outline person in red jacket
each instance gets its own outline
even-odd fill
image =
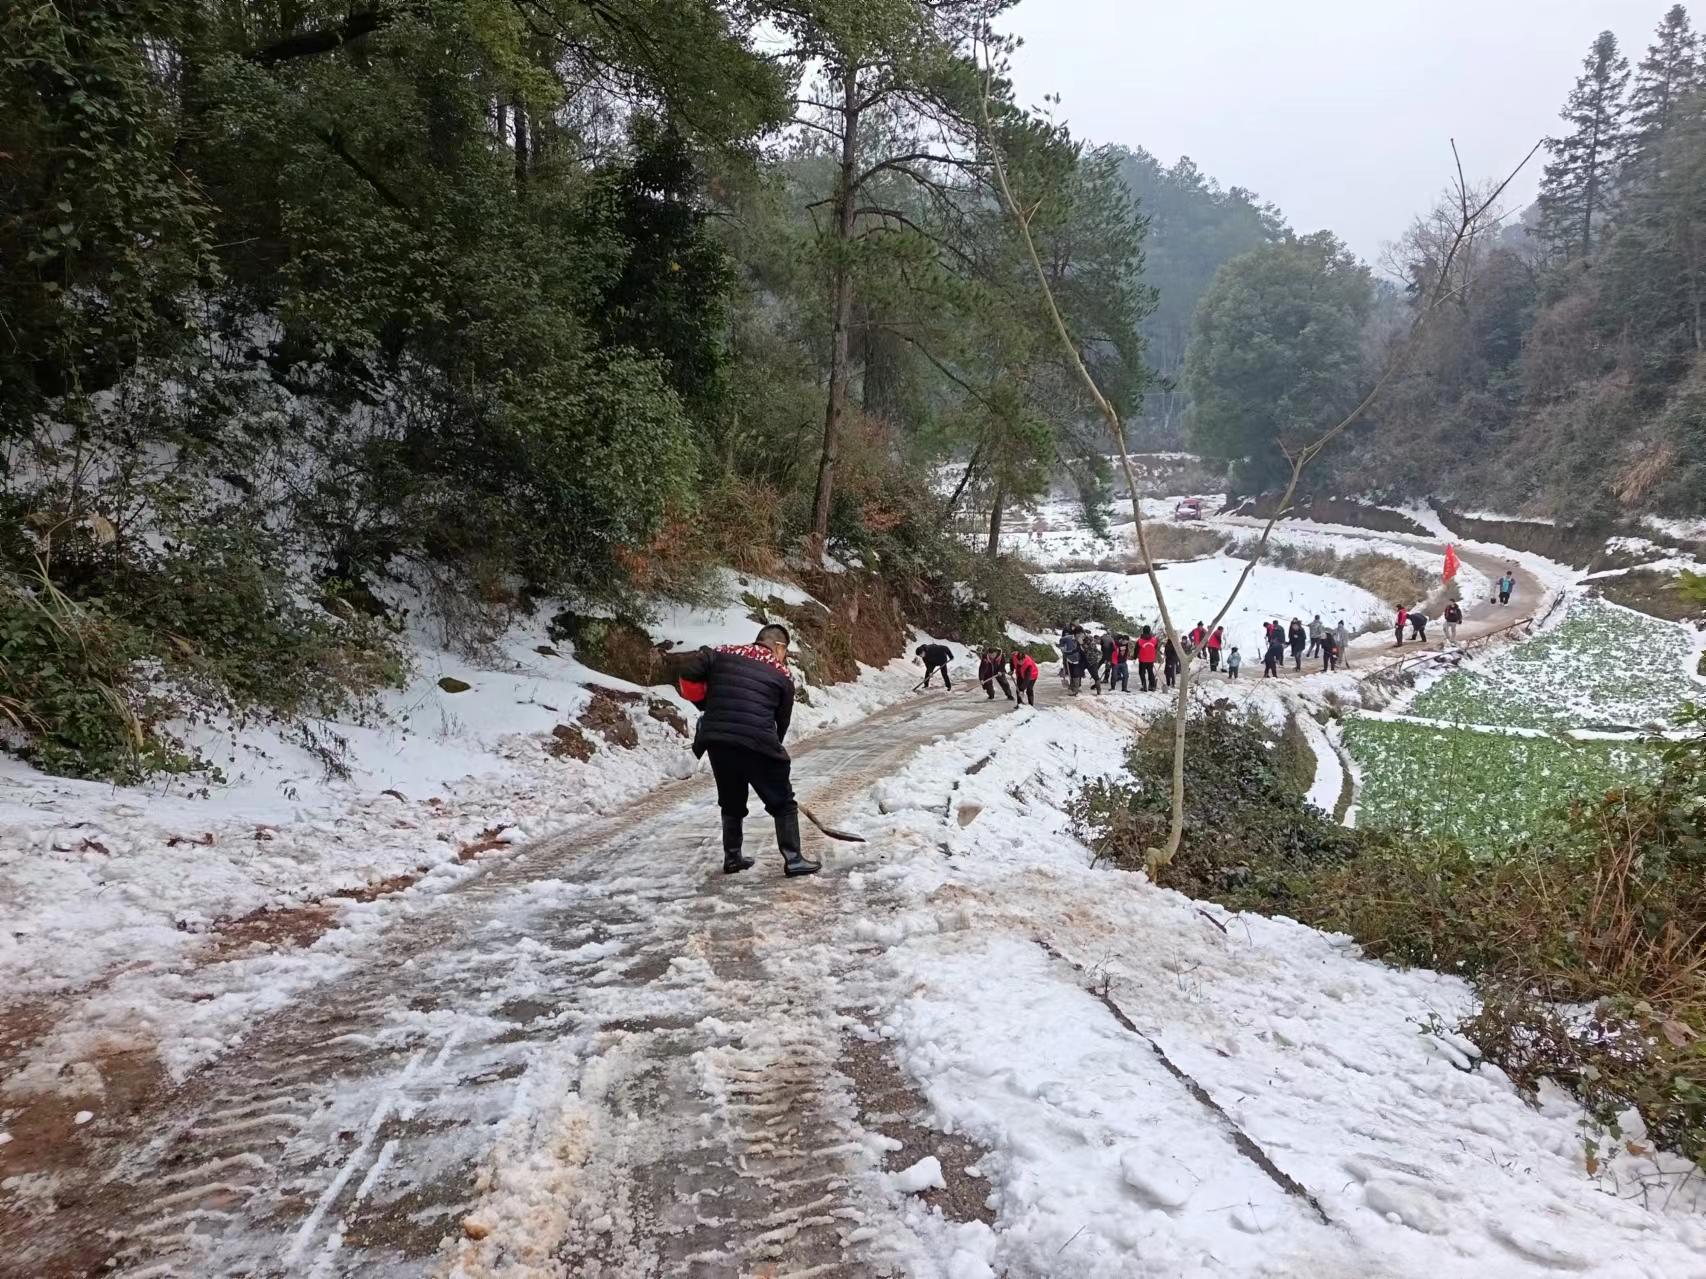
[[[1015,709],[1024,704],[1034,706],[1034,691],[1039,675],[1039,666],[1029,654],[1022,651],[1014,651],[1011,661],[1011,668],[1014,675],[1016,688]]]
[[[1217,626],[1208,638],[1207,643],[1211,671],[1219,671],[1220,663],[1224,640],[1223,627]]]
[[[1199,654],[1203,651],[1207,636],[1206,626],[1200,620],[1190,632],[1188,638],[1188,651],[1194,655]]]
[[[1395,647],[1401,647],[1404,640],[1405,629],[1408,621],[1408,611],[1403,605],[1399,605],[1396,612],[1395,627]]]
[[[1158,641],[1151,628],[1147,625],[1142,628],[1137,643],[1137,650],[1140,680],[1140,691],[1155,691],[1157,686],[1155,667],[1159,646]]]

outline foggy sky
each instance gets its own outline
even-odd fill
[[[1224,186],[1242,185],[1277,204],[1297,231],[1332,229],[1370,264],[1452,176],[1449,139],[1455,135],[1470,179],[1506,174],[1538,138],[1564,129],[1557,115],[1596,33],[1611,28],[1634,66],[1671,0],[1148,0],[1021,0],[1002,25],[1026,41],[1013,59],[1019,101],[1036,106],[1044,94],[1063,94],[1055,115],[1089,141],[1145,147],[1167,164],[1186,153]],[[1544,149],[1513,184],[1513,210],[1529,203],[1538,184]],[[1697,26],[1706,14],[1704,3],[1692,7]]]

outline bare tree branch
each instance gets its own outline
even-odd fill
[[[986,58],[981,113],[984,134],[1002,200],[1016,224],[1034,270],[1048,312],[1070,364],[1100,410],[1116,443],[1132,504],[1136,535],[1166,636],[1181,657],[1175,707],[1170,827],[1165,847],[1146,849],[1146,862],[1152,877],[1171,861],[1182,842],[1187,711],[1193,653],[1179,642],[1149,550],[1138,487],[1126,445],[1122,422],[1088,370],[1059,309],[1029,225],[1036,210],[1024,211],[1014,196],[990,118],[989,103],[994,67]],[[1289,481],[1244,567],[1208,630],[1220,625],[1264,551],[1275,523],[1289,507],[1305,467],[1336,439],[1358,421],[1410,357],[1427,322],[1454,291],[1448,287],[1452,265],[1482,215],[1489,210],[1539,148],[1538,142],[1516,167],[1482,202],[1471,207],[1459,160],[1460,219],[1456,234],[1423,304],[1404,339],[1375,384],[1350,413],[1318,437],[1293,452],[1281,446],[1292,466]],[[987,48],[987,32],[978,41]]]

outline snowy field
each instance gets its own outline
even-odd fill
[[[1225,623],[1246,655],[1260,650],[1262,620],[1297,616],[1306,622],[1318,612],[1330,627],[1342,618],[1353,632],[1387,626],[1392,603],[1347,583],[1266,563],[1258,565]],[[1057,498],[1010,522],[1002,537],[1003,550],[1023,557],[1046,571],[1068,564],[1138,556],[1135,531],[1126,502],[1110,504],[1108,534],[1099,537],[1086,528],[1080,504]],[[1270,534],[1270,546],[1333,552],[1342,558],[1373,553],[1410,563],[1439,581],[1444,567],[1443,551],[1411,539],[1370,535],[1366,530],[1321,526],[1302,521],[1281,521]],[[1217,554],[1190,560],[1169,560],[1160,572],[1175,622],[1188,628],[1219,610],[1244,561]],[[1046,573],[1045,581],[1064,588],[1085,581],[1107,589],[1123,613],[1155,626],[1160,620],[1146,576],[1082,571]],[[1238,541],[1256,538],[1262,522],[1219,516],[1223,494],[1205,499],[1206,520],[1179,523],[1172,516],[1180,497],[1142,498],[1145,518],[1167,526],[1218,532]],[[1457,582],[1465,601],[1490,598],[1494,591],[1488,576],[1460,560]]]
[[[1415,715],[1461,723],[1549,728],[1643,727],[1667,722],[1684,700],[1700,695],[1706,684],[1692,674],[1701,640],[1687,627],[1663,621],[1597,598],[1578,595],[1571,600],[1561,620],[1537,636],[1480,657],[1421,693],[1409,707]]]
[[[1329,627],[1343,620],[1354,633],[1366,622],[1386,623],[1387,605],[1372,593],[1339,580],[1259,563],[1223,621],[1230,644],[1238,644],[1247,662],[1255,660],[1263,641],[1262,621],[1275,618],[1286,624],[1294,616],[1306,622],[1318,614]],[[1200,620],[1206,624],[1220,609],[1244,568],[1242,561],[1219,557],[1169,565],[1159,573],[1174,624],[1187,631]],[[1148,576],[1099,572],[1044,574],[1043,581],[1060,590],[1085,584],[1107,592],[1118,610],[1139,623],[1159,626],[1159,615]]]
[[[1652,776],[1658,765],[1654,751],[1637,740],[1641,729],[1663,729],[1685,699],[1699,697],[1706,683],[1693,673],[1701,640],[1693,631],[1578,592],[1543,631],[1518,643],[1496,647],[1422,689],[1397,717],[1355,716],[1344,729],[1343,744],[1359,768],[1358,823],[1460,838],[1472,846],[1493,849],[1545,833],[1569,802]],[[1592,740],[1595,732],[1625,740]]]

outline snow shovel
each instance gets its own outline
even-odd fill
[[[846,842],[866,842],[865,837],[855,833],[826,825],[819,820],[810,809],[802,806],[800,810],[810,823],[815,827],[825,836],[831,839]]]

